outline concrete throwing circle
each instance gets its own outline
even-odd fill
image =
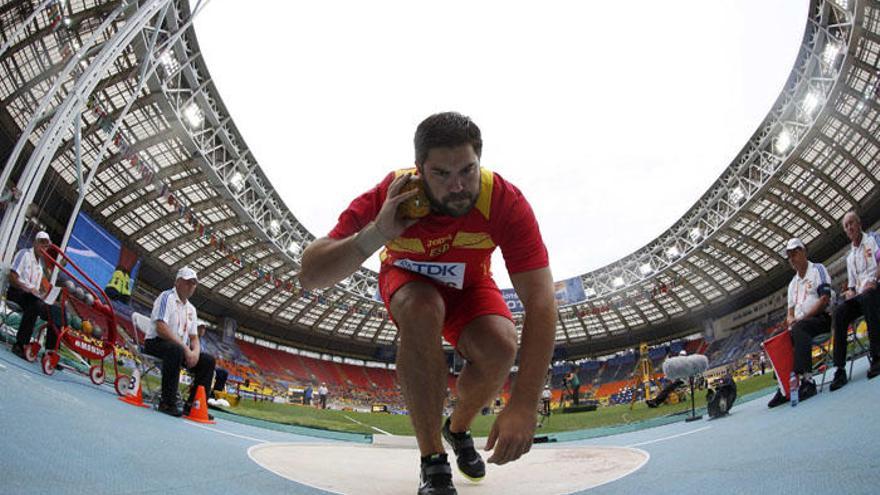
[[[364,445],[336,444],[274,443],[255,445],[247,453],[258,465],[278,475],[298,483],[334,493],[358,495],[382,494],[386,495],[414,493],[418,487],[419,473],[418,451],[410,448],[382,447]],[[456,471],[451,451],[450,458],[454,473],[454,481],[460,494],[568,494],[592,488],[621,478],[637,470],[648,461],[649,455],[644,451],[632,448],[586,446],[575,448],[534,448],[518,461],[501,466],[487,465],[487,477],[480,483],[470,483]]]

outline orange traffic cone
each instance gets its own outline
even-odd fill
[[[211,424],[215,424],[215,421],[209,419],[206,396],[204,386],[199,385],[196,392],[195,399],[191,406],[189,415],[185,416],[186,419],[201,423]]]
[[[124,402],[128,404],[140,407],[149,408],[150,406],[146,405],[143,401],[141,385],[139,384],[136,394],[132,395],[126,395],[118,398],[119,400]]]

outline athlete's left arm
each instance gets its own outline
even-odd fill
[[[552,355],[555,339],[557,315],[553,281],[550,269],[546,267],[510,275],[510,279],[523,305],[525,313],[517,378],[514,384],[509,404],[497,419],[487,442],[487,449],[495,449],[488,461],[499,465],[515,460],[530,450],[535,428],[535,413]]]

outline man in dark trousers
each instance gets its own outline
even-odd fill
[[[163,413],[178,417],[189,412],[199,385],[203,386],[206,392],[210,390],[215,368],[215,357],[201,351],[197,323],[196,309],[189,301],[196,289],[198,282],[196,272],[187,266],[178,271],[174,287],[161,293],[154,302],[150,327],[146,333],[145,352],[162,359],[162,394],[158,410]],[[180,371],[182,365],[195,375],[183,412],[177,407],[177,395]]]

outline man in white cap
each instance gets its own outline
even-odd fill
[[[174,287],[161,293],[154,302],[149,329],[146,333],[144,351],[162,359],[162,394],[158,411],[177,417],[188,413],[199,385],[203,385],[206,392],[210,389],[215,367],[215,357],[201,351],[197,325],[198,325],[196,309],[189,301],[196,289],[198,281],[196,272],[188,267],[183,267],[177,273]],[[177,407],[177,395],[180,371],[183,366],[195,376],[183,412]]]
[[[871,366],[866,376],[870,379],[880,375],[880,319],[880,292],[877,287],[880,270],[876,258],[879,248],[875,238],[863,232],[860,217],[853,211],[849,211],[844,217],[842,222],[844,230],[851,243],[851,249],[846,259],[847,271],[847,290],[843,293],[844,301],[837,306],[834,315],[834,363],[837,368],[830,388],[833,392],[848,383],[845,368],[848,327],[859,317],[863,315],[868,329]]]
[[[48,306],[42,301],[46,294],[42,291],[42,281],[46,271],[46,267],[41,250],[47,248],[51,243],[50,236],[44,231],[40,231],[36,234],[32,247],[19,250],[15,255],[9,275],[10,284],[7,293],[7,299],[16,302],[22,309],[22,317],[16,337],[16,342],[12,348],[12,352],[20,357],[25,358],[24,347],[30,342],[37,317],[48,320],[49,316]],[[48,330],[46,338],[46,347],[53,350],[58,339],[54,332]]]
[[[799,238],[792,238],[787,242],[784,253],[795,273],[788,287],[786,323],[789,327],[793,346],[793,370],[799,379],[798,396],[800,401],[808,399],[817,393],[815,384],[812,380],[812,337],[831,331],[831,318],[828,311],[831,294],[831,279],[823,264],[810,262],[807,257],[806,246]],[[776,394],[767,405],[771,408],[786,403],[789,399],[778,389]],[[785,381],[789,378],[784,376],[779,378]]]

